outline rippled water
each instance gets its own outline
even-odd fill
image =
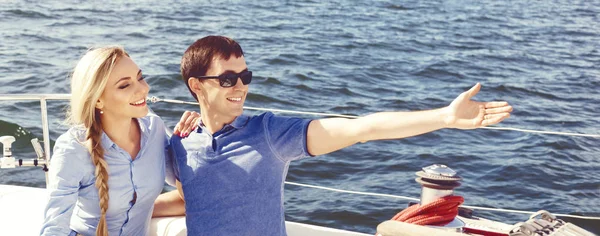
[[[223,5],[212,1],[184,2],[91,3],[78,1],[55,3],[9,1],[0,4],[0,94],[19,93],[69,93],[68,74],[87,47],[111,44],[123,45],[148,77],[152,95],[171,99],[192,100],[179,77],[179,59],[188,45],[206,35],[227,35],[237,40],[244,49],[249,67],[255,74],[246,106],[362,115],[378,111],[427,109],[445,106],[458,94],[479,81],[484,86],[476,100],[508,100],[515,108],[512,117],[500,126],[594,134],[600,134],[600,95],[600,1],[406,1],[337,1],[229,1]],[[457,192],[466,198],[465,204],[532,211],[543,209],[558,213],[600,216],[599,139],[488,130],[443,130],[403,140],[368,142],[314,159],[296,162],[291,165],[287,181],[347,189],[419,197],[420,187],[414,180],[414,172],[432,163],[444,163],[458,171],[465,180]],[[406,206],[407,201],[343,194],[286,185],[286,218],[290,220],[369,233],[373,233],[377,224],[388,219]],[[22,157],[34,157],[28,139],[42,136],[38,102],[0,102],[0,135],[17,135],[14,153]],[[43,173],[37,169],[1,169],[0,183],[44,187]],[[66,102],[50,102],[51,138],[55,139],[67,129],[62,123]],[[172,127],[183,110],[198,109],[194,106],[159,104],[151,106]],[[513,224],[527,219],[525,215],[502,214],[478,211],[479,215]],[[566,219],[600,233],[598,221],[578,221]]]

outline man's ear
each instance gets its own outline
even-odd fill
[[[191,90],[196,94],[200,94],[200,93],[202,90],[202,85],[199,79],[197,79],[194,77],[190,77],[190,79],[188,81],[188,85]]]

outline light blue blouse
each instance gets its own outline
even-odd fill
[[[163,189],[165,177],[165,152],[168,142],[168,137],[165,132],[164,122],[157,115],[149,115],[138,120],[141,132],[141,149],[133,161],[128,153],[117,145],[103,132],[101,143],[105,150],[104,157],[108,164],[109,207],[107,213],[107,223],[109,235],[149,235],[149,225],[153,209],[153,203]],[[94,235],[99,220],[100,214],[98,191],[95,185],[95,169],[88,150],[79,142],[85,139],[85,131],[80,127],[74,127],[58,138],[55,145],[49,172],[49,201],[45,210],[45,219],[41,231],[41,235],[69,235],[75,231],[83,235]],[[133,203],[134,195],[138,198]]]

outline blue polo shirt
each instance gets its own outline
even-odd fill
[[[171,156],[167,163],[167,175],[177,178],[182,184],[186,205],[186,221],[188,235],[286,235],[284,216],[283,197],[284,182],[287,174],[289,163],[293,160],[309,157],[306,144],[309,119],[305,119],[277,116],[269,112],[256,116],[239,116],[231,123],[212,135],[202,125],[196,132],[191,134],[185,139],[175,136],[171,137]],[[173,179],[168,180],[172,185]]]

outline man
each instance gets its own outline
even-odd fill
[[[384,139],[396,139],[413,136],[444,128],[472,129],[498,123],[508,117],[513,108],[505,102],[477,102],[469,100],[481,89],[479,83],[460,95],[448,106],[440,109],[412,112],[380,112],[355,119],[333,118],[314,120],[277,116],[267,113],[252,117],[241,114],[253,73],[248,70],[240,44],[231,39],[220,36],[208,36],[195,42],[186,50],[181,63],[182,76],[192,95],[200,104],[201,120],[199,129],[184,140],[175,136],[171,140],[172,166],[166,171],[176,176],[178,188],[185,198],[185,213],[187,217],[188,235],[286,235],[283,202],[284,182],[290,161],[329,153],[360,142]],[[175,190],[160,197],[154,205],[158,208],[171,208],[174,214],[184,214],[183,201]]]

